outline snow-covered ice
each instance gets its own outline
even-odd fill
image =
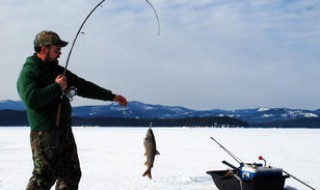
[[[145,162],[143,141],[147,128],[110,128],[88,127],[73,127],[74,132],[78,147],[79,155],[83,174],[80,185],[80,189],[85,190],[192,190],[216,190],[211,177],[205,173],[209,170],[228,168],[220,162],[225,160],[237,166],[238,164],[210,138],[212,136],[230,151],[245,162],[258,162],[258,155],[265,156],[268,165],[280,167],[315,188],[320,190],[320,146],[320,129],[247,129],[237,128],[233,129],[225,128],[153,128],[160,156],[156,156],[155,164],[152,171],[153,181],[141,176],[146,168],[143,164]],[[31,174],[32,168],[31,152],[29,142],[29,127],[0,127],[0,190],[19,190],[24,189]],[[286,182],[286,186],[295,189],[303,190],[308,188],[290,177]]]

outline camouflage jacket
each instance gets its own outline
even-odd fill
[[[58,106],[61,101],[61,108],[60,123],[61,126],[71,126],[72,117],[72,109],[68,98],[65,97],[61,100],[61,89],[59,84],[55,83],[55,80],[58,75],[63,73],[64,68],[57,65],[53,66],[49,66],[34,54],[26,59],[26,61],[20,73],[17,83],[17,89],[20,96],[26,107],[29,124],[31,126],[31,130],[40,131],[46,131],[55,127]],[[109,101],[113,100],[115,96],[111,91],[103,88],[91,82],[85,80],[68,71],[67,72],[68,88],[73,87],[77,88],[77,95],[88,98]]]

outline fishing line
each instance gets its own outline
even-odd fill
[[[160,35],[160,23],[158,15],[155,8],[154,7],[149,1],[150,0],[145,0],[153,10],[155,14],[157,20],[158,26],[158,35]]]

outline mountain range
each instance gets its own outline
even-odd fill
[[[218,117],[225,117],[225,116],[241,120],[248,123],[251,126],[262,126],[289,127],[293,125],[297,127],[311,127],[308,125],[312,125],[312,128],[316,128],[320,127],[320,110],[291,109],[289,108],[256,108],[248,109],[226,110],[217,109],[205,110],[194,110],[178,106],[171,106],[148,104],[136,101],[128,102],[128,106],[122,107],[117,104],[113,103],[105,105],[83,106],[77,106],[73,107],[73,116],[79,118],[84,118],[88,119],[93,118],[101,118],[105,117],[114,118],[137,119],[172,119],[195,118]],[[21,101],[4,100],[0,102],[0,110],[8,110],[23,111],[26,109]]]

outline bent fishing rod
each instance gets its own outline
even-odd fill
[[[234,159],[240,164],[244,163],[237,157],[232,153],[216,140],[212,137],[209,137],[215,142],[224,150]],[[295,180],[299,182],[309,188],[313,190],[317,190],[306,183],[294,176],[288,172],[282,169],[282,171],[291,177]],[[266,164],[266,162],[265,159],[261,156],[259,156],[258,160],[264,160]],[[224,161],[223,163],[227,164],[227,165],[232,167],[233,168],[235,167],[230,164]]]
[[[102,6],[102,3],[107,0],[103,0],[97,4],[90,12],[84,20],[77,32],[77,33],[74,39],[66,61],[66,65],[65,65],[63,74],[65,75],[66,73],[70,58],[76,41],[79,35],[80,34],[82,29],[86,22],[95,10],[100,6]],[[153,10],[155,14],[158,24],[158,35],[160,35],[160,23],[158,15],[155,8],[154,7],[148,0],[145,0]]]
[[[76,34],[76,35],[72,43],[72,45],[68,54],[66,62],[63,73],[63,75],[66,75],[67,69],[72,52],[79,35],[80,34],[82,29],[86,22],[95,10],[100,6],[102,6],[102,3],[106,1],[107,0],[102,0],[91,10],[82,23]],[[61,107],[62,106],[61,103],[64,95],[65,95],[64,91],[60,97],[60,102],[58,106],[56,120],[56,126],[58,127],[60,123]],[[160,35],[160,21],[157,12],[155,8],[149,0],[145,0],[145,1],[152,9],[154,13],[157,20],[158,26],[158,35]]]

